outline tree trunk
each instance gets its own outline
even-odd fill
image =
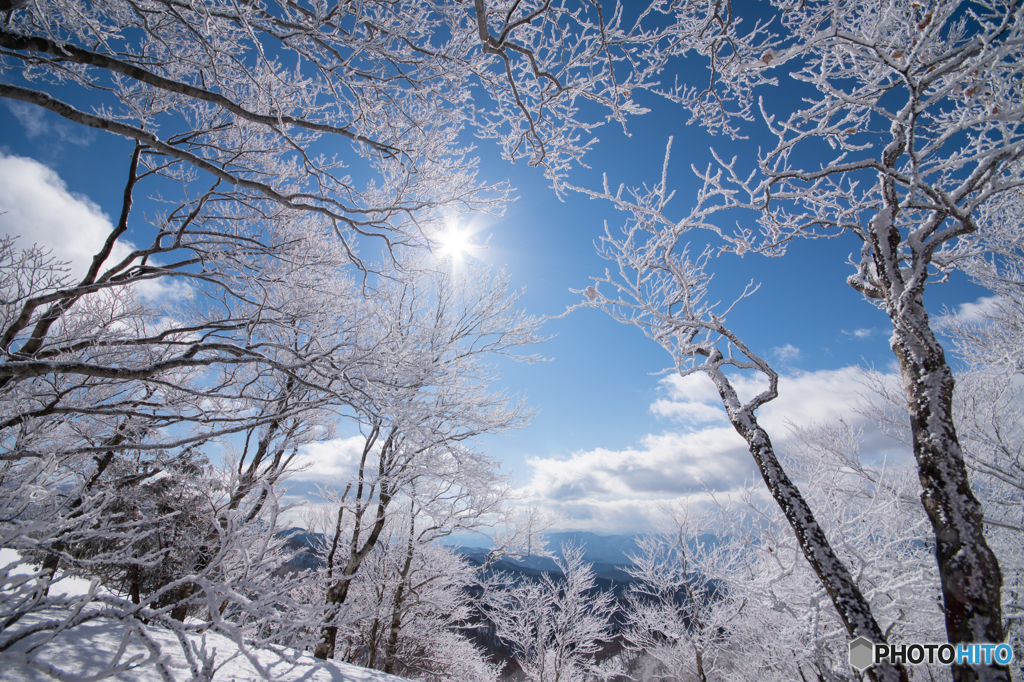
[[[382,487],[377,507],[377,514],[369,536],[361,549],[355,552],[355,546],[358,542],[358,532],[353,532],[353,548],[341,578],[328,589],[326,595],[326,604],[334,607],[335,615],[345,602],[349,587],[364,559],[376,545],[384,526],[386,509],[391,499],[390,494]],[[328,625],[323,628],[323,638],[314,649],[314,657],[324,660],[334,658],[338,630],[336,626]],[[362,516],[362,512],[357,512],[357,528]]]
[[[313,657],[324,660],[334,658],[338,629],[335,625],[326,625],[322,631],[322,639],[315,648]],[[326,603],[335,607],[339,607],[345,603],[349,586],[351,582],[351,576],[340,580],[329,588],[326,595]]]
[[[1001,611],[1002,574],[996,557],[984,538],[982,506],[971,489],[963,456],[952,418],[952,399],[955,382],[941,346],[931,330],[922,298],[917,296],[897,314],[892,313],[894,328],[891,346],[900,364],[922,491],[921,499],[932,525],[936,541],[935,548],[941,582],[948,641],[953,644],[978,642],[1001,643],[1006,640]],[[953,677],[958,682],[973,682],[977,680],[1011,680],[1008,667],[993,664],[989,666],[953,665]]]
[[[752,415],[740,415],[746,419],[733,419],[733,426],[745,439],[766,484],[792,527],[804,555],[831,599],[851,639],[862,635],[875,643],[885,643],[887,639],[874,618],[869,605],[842,560],[837,556],[798,488],[788,477],[777,458],[767,433],[760,427]],[[875,682],[908,682],[909,678],[904,666],[881,663],[866,669],[867,676]]]
[[[707,682],[707,678],[704,670],[703,663],[702,651],[699,647],[694,647],[695,653],[695,659],[698,678],[699,682]]]
[[[173,601],[178,603],[170,612],[170,617],[174,620],[183,623],[188,614],[189,604],[185,602],[198,591],[198,587],[193,583],[187,583],[180,586],[174,593]]]
[[[385,478],[389,458],[396,446],[398,435],[396,427],[391,429],[379,453],[378,474],[380,485],[375,518],[369,535],[363,545],[359,548],[359,537],[362,519],[367,507],[363,506],[363,494],[365,482],[365,469],[367,458],[380,432],[380,425],[376,424],[366,440],[363,450],[359,469],[353,530],[350,545],[350,554],[341,578],[328,589],[326,596],[326,605],[335,607],[328,619],[333,618],[345,602],[350,584],[364,559],[375,546],[384,527],[387,509],[392,499],[393,492],[387,484]],[[314,657],[323,660],[334,658],[338,627],[329,625],[322,628],[323,638],[314,649]],[[335,541],[340,530],[341,518],[340,509]],[[331,559],[333,568],[334,545],[332,546]]]
[[[769,490],[793,529],[802,552],[828,594],[851,638],[862,636],[876,643],[886,643],[886,638],[873,616],[869,605],[842,560],[837,556],[799,489],[789,478],[776,456],[767,432],[759,426],[750,406],[742,407],[734,388],[724,373],[715,367],[707,372],[715,384],[735,430],[743,437]],[[908,673],[902,664],[881,663],[866,669],[867,676],[875,682],[908,682]],[[716,351],[707,361],[712,368],[721,358],[720,352]]]
[[[370,634],[368,640],[369,653],[366,666],[368,669],[373,669],[376,661],[377,651],[377,643],[380,627],[380,620],[375,618],[371,627]]]
[[[383,671],[389,674],[394,674],[394,670],[398,648],[399,639],[401,628],[402,607],[405,600],[405,594],[406,582],[403,580],[399,585],[396,591],[391,620],[389,626],[389,635],[385,650],[385,660]]]
[[[137,564],[132,564],[129,569],[128,575],[129,589],[129,595],[133,604],[137,605],[141,605],[141,594],[139,568]]]
[[[410,507],[410,519],[409,536],[406,549],[406,553],[400,575],[400,580],[395,592],[389,636],[385,652],[385,663],[383,671],[393,675],[397,654],[403,608],[407,589],[415,547],[415,524],[416,516],[414,503]]]

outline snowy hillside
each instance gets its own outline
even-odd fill
[[[24,640],[0,655],[0,665],[4,682],[34,682],[55,679],[87,679],[106,678],[110,672],[109,661],[120,658],[120,671],[109,678],[126,682],[161,682],[195,680],[218,682],[246,682],[263,679],[286,682],[397,682],[404,679],[373,670],[333,661],[320,661],[307,654],[288,660],[280,654],[266,650],[241,651],[230,638],[214,633],[185,635],[190,651],[188,656],[176,634],[163,628],[145,626],[141,632],[128,633],[125,625],[111,618],[97,618],[60,634],[48,642],[46,632]],[[69,578],[53,583],[50,595],[63,593],[71,596],[87,593],[90,582],[76,578]],[[49,619],[41,614],[32,614],[18,621],[17,628],[30,628]],[[18,562],[18,555],[9,549],[0,549],[0,568]],[[204,670],[201,662],[204,658],[213,663]],[[121,646],[127,647],[121,657],[114,656]],[[150,647],[142,645],[142,637],[149,638]],[[12,573],[29,569],[18,566]]]
[[[403,679],[377,671],[332,661],[318,661],[307,654],[290,661],[270,651],[250,651],[248,657],[240,653],[237,646],[228,638],[212,633],[190,638],[190,645],[200,650],[205,646],[207,652],[215,654],[211,678],[212,682],[246,682],[263,679],[286,682],[394,682]],[[101,672],[124,638],[125,628],[117,622],[102,621],[95,624],[82,625],[60,636],[45,648],[46,656],[43,662],[64,673],[88,679]],[[190,666],[174,634],[164,629],[148,628],[148,635],[160,646],[165,668],[175,681],[194,680]],[[25,647],[21,647],[21,652],[6,652],[3,679],[20,682],[51,680],[56,677],[13,661],[19,653],[24,654]],[[137,668],[130,668],[115,675],[111,679],[133,682],[164,682],[159,665],[151,663]],[[142,661],[147,660],[149,652],[139,644],[129,644],[124,661],[136,656]],[[257,665],[263,669],[264,675],[258,671]]]

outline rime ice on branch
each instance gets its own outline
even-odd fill
[[[805,91],[796,109],[778,110],[766,100],[757,99],[762,121],[777,143],[748,161],[718,157],[706,170],[693,170],[704,186],[682,216],[668,215],[665,174],[655,190],[579,190],[611,201],[667,241],[678,240],[692,229],[708,229],[722,238],[724,251],[781,255],[791,239],[855,235],[862,244],[849,283],[890,315],[893,331],[891,343],[903,376],[924,503],[934,530],[949,642],[1003,641],[1005,634],[1000,603],[1001,571],[984,537],[981,507],[971,489],[952,414],[953,377],[923,304],[925,286],[980,256],[1019,259],[1024,140],[1024,8],[1013,2],[924,2],[909,0],[885,3],[774,2],[774,24],[749,27],[744,38],[733,41],[736,70],[716,72],[722,88],[737,87],[753,74],[798,80]],[[957,680],[1008,679],[1004,668],[953,666]],[[761,231],[732,227],[736,211],[754,211]],[[731,118],[741,132],[757,130],[741,116]],[[759,87],[741,91],[751,104]],[[713,127],[721,124],[705,117],[701,122]]]

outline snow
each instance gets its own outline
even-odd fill
[[[43,661],[75,678],[89,678],[104,670],[124,639],[126,625],[111,619],[97,619],[63,632],[52,642],[34,652],[33,658]],[[248,653],[267,671],[270,680],[285,682],[401,682],[402,678],[336,661],[319,661],[306,653],[289,661],[274,651],[250,649]],[[205,645],[207,652],[215,652],[213,682],[247,682],[263,679],[256,667],[231,639],[216,633],[186,635],[191,646],[198,651]],[[176,635],[165,628],[147,627],[147,634],[159,645],[174,682],[184,682],[193,678],[190,668]],[[30,639],[22,642],[0,656],[1,677],[6,682],[41,682],[55,678],[13,660],[39,640]],[[156,664],[123,671],[108,678],[125,682],[167,682],[159,673]],[[83,595],[89,588],[90,582],[79,578],[65,578],[52,584],[50,594]],[[145,661],[149,652],[133,636],[122,662],[138,654]],[[0,549],[0,568],[20,561],[19,555],[11,549]],[[25,628],[45,619],[35,614],[21,620],[18,625]],[[34,572],[31,567],[21,563],[10,572],[24,574]]]

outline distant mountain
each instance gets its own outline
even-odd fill
[[[546,550],[556,556],[561,558],[563,545],[581,545],[585,548],[584,559],[594,565],[595,573],[613,568],[622,569],[634,565],[630,557],[639,554],[640,550],[637,543],[638,535],[605,535],[584,531],[564,531],[545,534],[542,536],[546,543]],[[534,556],[526,559],[514,561],[518,566],[548,572],[558,571],[554,562],[551,558]],[[700,543],[713,547],[718,543],[718,538],[710,534],[705,534],[690,540],[689,545],[692,550]],[[466,555],[486,555],[487,550],[475,547],[463,547],[458,549],[459,553]]]
[[[562,545],[583,545],[585,549],[584,559],[589,562],[619,565],[633,565],[628,555],[639,553],[639,548],[636,542],[637,535],[600,535],[592,532],[580,531],[569,531],[544,534],[548,549],[560,557]]]
[[[563,545],[584,545],[584,560],[590,563],[601,587],[619,592],[633,580],[625,570],[633,565],[628,554],[639,552],[634,535],[600,535],[590,532],[576,531],[545,534],[546,550],[561,558]],[[553,557],[532,556],[521,559],[504,558],[492,564],[493,570],[535,578],[544,573],[561,574]],[[480,565],[486,560],[488,549],[475,547],[458,547],[456,551],[474,564]]]
[[[297,554],[287,563],[297,569],[317,569],[324,565],[324,561],[312,550],[322,539],[303,528],[293,527],[278,532],[278,536],[286,538],[286,550]]]
[[[638,554],[637,535],[605,535],[584,531],[563,531],[543,535],[547,550],[557,557],[562,557],[562,548],[571,544],[584,545],[584,560],[591,563],[595,574],[606,588],[611,585],[628,583],[632,580],[626,570],[634,565],[629,556]],[[323,539],[302,528],[294,527],[279,532],[279,536],[287,539],[286,547],[297,554],[289,563],[297,569],[318,568],[323,565],[322,559],[315,554],[313,548]],[[544,573],[559,574],[560,571],[552,557],[531,556],[523,559],[503,559],[493,564],[493,570],[538,577]],[[477,547],[456,547],[455,551],[473,563],[481,565],[487,556],[489,549]],[[703,535],[691,541],[691,548],[700,542],[714,546],[719,541],[714,535]]]

